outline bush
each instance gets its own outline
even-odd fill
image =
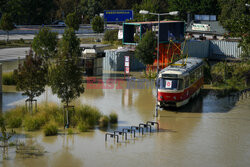
[[[19,117],[16,117],[8,119],[7,124],[9,128],[17,128],[21,127],[22,123],[22,119]]]
[[[108,126],[109,121],[109,117],[107,116],[102,116],[99,121],[99,127],[102,128],[107,128]]]
[[[98,110],[98,109],[92,107],[87,105],[85,105],[75,109],[75,118],[78,124],[81,123],[88,123],[86,124],[90,127],[88,128],[92,128],[96,125],[97,125],[99,120],[101,116],[101,114]]]
[[[73,133],[73,131],[70,127],[68,130],[68,135],[72,135]]]
[[[16,85],[16,82],[14,78],[13,72],[5,72],[7,73],[3,73],[2,76],[2,84],[5,85]]]
[[[110,123],[114,124],[118,122],[118,115],[116,113],[112,113],[109,115]]]
[[[87,132],[89,127],[87,123],[81,122],[80,124],[79,122],[78,129],[81,133],[82,132]]]
[[[107,30],[104,35],[104,41],[107,41],[112,43],[117,40],[118,40],[118,30]]]
[[[47,125],[44,127],[44,132],[45,136],[50,136],[57,135],[58,131],[58,129],[56,125],[53,123],[51,123]]]
[[[17,106],[17,107],[8,111],[4,113],[4,117],[6,121],[7,126],[10,128],[19,128],[22,124],[22,118],[24,117],[25,113],[25,107],[23,106]]]
[[[39,130],[40,128],[43,124],[39,118],[35,117],[27,117],[24,121],[24,126],[27,131],[30,131]]]

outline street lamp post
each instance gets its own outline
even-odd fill
[[[167,13],[152,13],[148,11],[144,10],[140,10],[139,13],[145,15],[147,14],[156,15],[158,16],[158,29],[157,44],[157,77],[159,73],[159,48],[160,38],[159,40],[160,34],[160,16],[165,15],[169,15],[176,16],[180,13],[177,11],[175,11]],[[156,106],[155,115],[153,116],[158,117],[158,82],[156,85]]]

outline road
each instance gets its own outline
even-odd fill
[[[29,47],[24,47],[22,48],[12,48],[0,49],[0,62],[9,61],[19,60],[18,59],[18,58],[23,59],[25,58],[26,54],[29,49]]]
[[[20,40],[21,38],[25,40],[32,40],[34,38],[35,34],[11,34],[13,35],[9,35],[9,40]],[[76,34],[78,38],[87,38],[102,37],[103,35],[103,33],[97,34],[99,35],[95,34],[91,33],[93,34]],[[6,40],[6,37],[8,36],[4,35],[0,35],[0,41],[2,40]],[[60,38],[62,38],[62,35],[60,34],[57,36]]]

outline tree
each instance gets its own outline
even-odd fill
[[[135,55],[143,64],[148,65],[149,63],[149,65],[153,64],[154,61],[156,57],[155,53],[156,43],[156,38],[155,33],[154,33],[151,31],[147,31],[143,36],[142,40],[141,40],[137,46],[135,51]]]
[[[13,23],[13,21],[11,15],[7,13],[4,13],[2,16],[1,20],[0,21],[0,28],[7,32],[7,43],[9,39],[9,31],[13,30],[15,27]]]
[[[50,67],[49,72],[50,79],[50,83],[52,90],[52,92],[58,96],[61,100],[62,102],[66,104],[66,108],[67,116],[68,116],[68,112],[69,104],[72,100],[80,96],[80,94],[84,92],[83,81],[82,76],[82,72],[79,66],[78,67],[79,58],[81,55],[82,51],[80,47],[80,41],[76,36],[73,29],[71,28],[67,28],[69,29],[66,29],[62,39],[60,43],[57,55],[56,63]],[[68,117],[67,118],[67,125],[69,125]]]
[[[33,103],[35,97],[39,96],[45,91],[46,81],[45,77],[47,72],[47,69],[42,66],[43,62],[41,57],[34,55],[32,50],[30,48],[30,50],[24,61],[22,65],[20,63],[17,70],[14,70],[14,77],[17,83],[16,88],[19,91],[23,91],[22,95],[24,95],[28,96],[29,105],[29,109],[31,112],[33,108],[32,105],[32,101]]]
[[[65,22],[68,27],[71,28],[72,28],[77,31],[78,30],[79,30],[80,19],[79,15],[75,12],[73,13],[69,13],[66,18]]]
[[[169,11],[179,11],[179,18],[183,20],[187,20],[187,13],[196,14],[216,15],[217,15],[220,13],[220,9],[219,5],[218,0],[170,0],[169,3]]]
[[[95,16],[93,20],[92,21],[92,28],[94,32],[98,33],[102,33],[104,30],[104,23],[103,19],[99,16]]]
[[[54,57],[53,56],[56,52],[56,48],[58,40],[57,35],[57,33],[53,32],[51,32],[49,28],[48,28],[45,27],[40,29],[37,35],[35,35],[35,36],[32,43],[32,49],[34,50],[36,54],[40,56],[46,61],[50,58]]]
[[[250,58],[250,33],[249,35],[250,29],[250,17],[249,8],[245,4],[250,2],[247,0],[241,0],[237,1],[233,0],[220,0],[221,9],[222,9],[219,19],[223,26],[224,27],[229,31],[231,37],[240,37],[241,39],[239,47],[240,46],[241,46],[243,51],[242,57]]]

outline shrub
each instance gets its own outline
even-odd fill
[[[118,115],[116,113],[112,113],[109,115],[110,123],[114,124],[118,122]]]
[[[99,127],[102,128],[107,128],[108,126],[109,121],[109,117],[107,116],[102,116],[99,121]]]
[[[93,128],[96,124],[97,125],[99,120],[101,116],[101,114],[98,110],[98,109],[95,108],[87,105],[85,105],[75,109],[75,115],[77,122],[78,123],[82,123],[84,122],[88,124],[89,128]]]
[[[104,35],[104,41],[107,41],[112,43],[117,40],[118,40],[118,30],[107,30]]]
[[[4,117],[6,121],[8,127],[11,128],[17,128],[21,126],[22,124],[22,118],[24,117],[25,113],[25,107],[23,106],[17,106],[17,107],[8,111],[4,113]]]
[[[6,72],[2,74],[2,84],[5,85],[16,85],[16,82],[14,78],[13,72]]]
[[[82,122],[78,124],[78,130],[81,132],[87,132],[89,127],[87,123]]]
[[[58,127],[53,123],[51,123],[47,125],[44,127],[44,132],[45,136],[50,136],[57,135],[58,131]]]
[[[40,119],[35,117],[27,117],[24,121],[24,126],[27,131],[30,131],[39,130],[42,125],[42,123]]]
[[[19,117],[15,117],[8,119],[7,124],[9,128],[19,128],[22,124],[22,119]]]
[[[68,135],[72,135],[73,133],[73,131],[70,127],[68,130]]]

